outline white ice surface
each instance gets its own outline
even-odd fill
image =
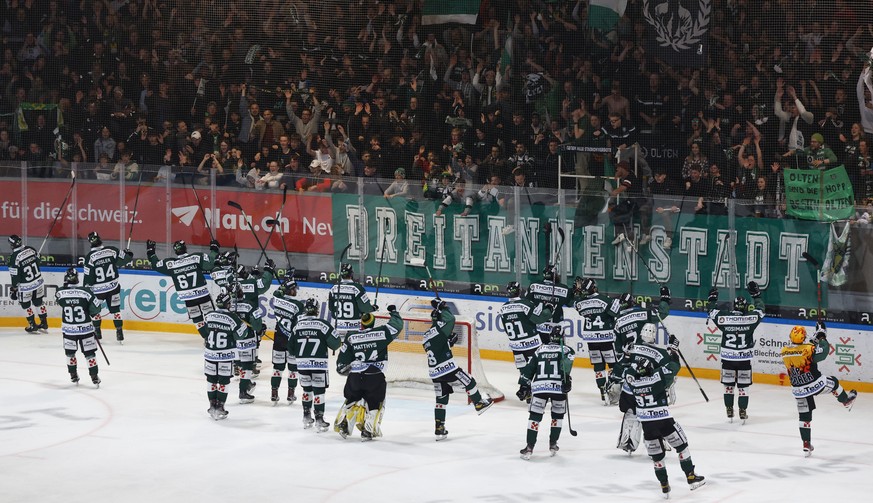
[[[433,392],[389,388],[382,438],[367,443],[302,428],[300,403],[272,405],[269,399],[269,365],[263,367],[252,405],[238,405],[236,380],[231,383],[227,420],[216,422],[209,417],[198,336],[128,331],[126,344],[119,347],[109,329],[104,344],[112,366],[100,359],[101,388],[93,389],[80,354],[78,387],[69,382],[58,329],[47,335],[28,335],[17,329],[0,329],[0,500],[4,502],[307,502],[398,502],[661,501],[660,490],[643,447],[630,459],[615,447],[620,420],[618,409],[601,407],[590,369],[575,369],[571,403],[572,424],[580,435],[571,437],[565,420],[558,457],[549,458],[545,425],[531,461],[520,460],[517,451],[525,445],[527,410],[514,396],[516,372],[511,362],[485,361],[489,380],[508,396],[480,417],[457,395],[448,408],[448,440],[433,441]],[[726,422],[720,386],[716,381],[701,381],[711,401],[706,404],[691,378],[678,379],[679,403],[670,409],[688,434],[692,458],[708,484],[692,493],[687,489],[675,451],[668,453],[667,464],[673,491],[671,500],[708,502],[869,501],[873,498],[873,398],[863,393],[849,412],[828,395],[819,397],[813,423],[814,456],[803,458],[794,401],[788,388],[753,385],[747,425]],[[340,403],[343,378],[334,375],[327,396],[327,420],[332,424]]]

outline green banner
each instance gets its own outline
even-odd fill
[[[656,297],[661,284],[668,285],[676,298],[701,300],[683,308],[702,308],[711,286],[722,288],[725,301],[731,287],[742,293],[750,280],[760,284],[767,305],[816,306],[816,270],[801,257],[804,251],[816,257],[825,257],[827,242],[819,237],[827,234],[829,225],[821,222],[760,218],[736,219],[736,232],[730,232],[728,217],[677,213],[653,215],[650,243],[638,246],[638,252],[623,243],[612,245],[616,232],[606,213],[589,204],[592,211],[579,211],[569,206],[562,220],[566,243],[560,246],[557,206],[508,196],[506,207],[476,205],[470,215],[460,215],[464,207],[455,204],[436,216],[438,202],[430,200],[405,200],[366,196],[363,208],[355,195],[334,195],[334,238],[337,251],[352,243],[347,260],[362,263],[361,275],[368,284],[426,290],[427,271],[418,264],[423,260],[444,290],[464,293],[502,295],[507,282],[518,279],[525,285],[540,278],[544,265],[555,260],[556,250],[561,249],[559,263],[562,276],[569,284],[575,276],[596,278],[601,291],[613,294],[630,291],[643,297]],[[519,201],[516,216],[513,201]],[[548,223],[555,232],[545,232]],[[673,246],[666,247],[669,235]],[[637,236],[643,235],[637,224]]]
[[[787,209],[787,215],[806,220],[815,220],[828,222],[847,219],[854,215],[854,196],[852,184],[843,165],[825,171],[790,169],[785,170],[785,178]]]

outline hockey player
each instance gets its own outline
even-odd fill
[[[669,350],[656,346],[657,332],[657,325],[652,322],[645,322],[642,327],[636,340],[626,345],[623,355],[615,365],[610,375],[610,382],[617,382],[621,389],[619,401],[619,408],[623,415],[618,443],[616,447],[625,451],[630,455],[638,448],[642,431],[642,426],[637,414],[637,403],[630,387],[624,380],[625,373],[644,360],[649,360],[654,368],[661,368],[663,376],[670,376],[670,384],[666,386],[669,404],[669,397],[674,378],[680,367],[676,351],[679,343],[675,336],[671,334],[669,342]]]
[[[747,310],[747,299],[741,295],[734,298],[733,309],[718,310],[716,305],[719,293],[715,286],[710,290],[708,300],[709,318],[722,333],[721,348],[720,354],[722,363],[721,381],[724,386],[724,401],[728,419],[732,423],[734,415],[734,389],[737,388],[739,411],[739,418],[745,423],[747,416],[747,409],[749,400],[747,388],[752,385],[752,369],[753,349],[755,345],[754,331],[764,317],[764,305],[760,298],[761,293],[757,283],[752,281],[747,284],[747,289],[753,300],[751,308]]]
[[[107,305],[109,312],[112,316],[116,332],[116,338],[119,343],[123,343],[124,339],[121,309],[121,292],[118,269],[130,263],[134,255],[128,248],[119,253],[118,248],[111,246],[104,246],[98,232],[94,231],[88,234],[88,239],[91,249],[84,260],[84,275],[83,284],[91,289],[98,298]],[[102,319],[99,313],[94,318],[94,324],[97,338],[102,339],[101,325]]]
[[[522,459],[530,460],[537,439],[539,427],[544,415],[547,403],[551,400],[551,423],[549,439],[549,448],[551,456],[555,456],[559,449],[557,442],[561,433],[563,420],[567,407],[567,394],[571,389],[572,382],[570,374],[575,353],[572,349],[564,344],[562,327],[558,323],[551,326],[549,340],[537,349],[531,359],[521,371],[520,383],[527,382],[532,389],[532,399],[529,406],[529,419],[527,431],[526,445],[520,452]]]
[[[290,404],[297,400],[295,390],[298,380],[298,371],[296,359],[296,353],[291,351],[289,340],[293,333],[293,328],[299,316],[303,310],[303,303],[294,298],[298,291],[298,283],[291,277],[287,277],[274,292],[272,302],[273,311],[276,320],[272,352],[273,373],[271,379],[271,402],[278,403],[279,398],[278,394],[283,372],[287,366],[289,372],[287,380],[288,387],[287,400]],[[307,398],[304,394],[304,403]]]
[[[87,287],[78,286],[79,280],[77,270],[71,267],[65,273],[63,281],[63,287],[56,291],[55,297],[61,310],[61,326],[65,354],[67,358],[67,368],[72,382],[77,384],[79,380],[76,355],[77,349],[81,349],[88,363],[89,374],[94,385],[99,388],[101,381],[98,375],[98,368],[96,354],[98,343],[95,337],[95,328],[93,322],[93,316],[100,312],[101,300]]]
[[[360,321],[361,329],[348,335],[339,352],[336,363],[338,373],[348,376],[343,392],[345,401],[339,412],[333,428],[345,439],[350,433],[350,421],[359,422],[353,408],[360,399],[365,402],[365,408],[363,425],[357,424],[361,430],[361,441],[368,441],[381,435],[381,423],[387,386],[384,373],[388,363],[387,347],[398,336],[403,326],[403,320],[392,304],[388,309],[390,316],[388,323],[378,328],[374,327],[375,317],[370,313],[363,314]]]
[[[248,326],[232,311],[232,293],[223,287],[216,297],[215,302],[217,309],[206,314],[201,334],[204,340],[204,373],[207,379],[207,393],[210,404],[208,412],[214,420],[226,419],[228,413],[224,407],[227,397],[227,388],[232,376],[232,367],[238,340],[250,339]]]
[[[156,242],[152,240],[146,240],[147,257],[155,270],[171,277],[179,299],[185,302],[189,318],[195,325],[199,332],[204,325],[204,315],[214,309],[212,299],[207,288],[204,273],[212,270],[215,265],[215,260],[220,251],[220,246],[217,240],[211,240],[209,247],[210,253],[188,253],[185,241],[181,240],[174,241],[173,248],[177,256],[173,259],[159,259],[155,254]]]
[[[509,347],[513,354],[516,367],[520,372],[543,342],[542,337],[536,327],[551,320],[553,305],[540,302],[521,297],[521,289],[518,282],[513,281],[508,283],[506,289],[509,300],[498,310],[498,316],[509,339]],[[519,400],[530,402],[531,398],[531,389],[525,381],[516,393]]]
[[[585,320],[585,327],[581,335],[582,339],[586,342],[589,353],[589,357],[594,370],[596,384],[601,395],[601,399],[605,406],[609,404],[604,392],[604,386],[607,380],[606,369],[612,367],[616,361],[614,344],[615,336],[613,331],[615,320],[621,311],[619,299],[612,299],[608,296],[598,292],[596,281],[590,278],[582,278],[577,276],[575,280],[575,295],[577,299],[574,306],[577,311]]]
[[[638,337],[644,325],[648,323],[657,324],[669,315],[670,305],[672,298],[668,286],[661,286],[660,291],[660,301],[657,307],[651,305],[652,309],[637,303],[629,293],[622,294],[619,299],[621,310],[615,320],[613,330],[615,339],[613,345],[616,361],[619,361],[622,357],[626,346],[632,347],[638,341]]]
[[[48,327],[47,322],[46,307],[44,303],[45,291],[44,281],[41,274],[40,265],[41,260],[34,248],[23,245],[22,240],[18,235],[12,235],[7,239],[12,248],[12,253],[7,262],[11,280],[10,299],[17,301],[25,311],[28,324],[24,331],[31,333],[41,330],[47,331]],[[34,323],[34,308],[39,308],[39,325]]]
[[[233,302],[231,310],[239,317],[247,329],[236,341],[236,350],[234,363],[239,366],[239,400],[242,405],[254,402],[254,396],[250,393],[255,386],[253,382],[257,347],[257,339],[256,334],[243,315],[250,310],[247,306],[240,310],[239,304],[245,304],[245,298],[238,282],[230,293]]]
[[[536,282],[530,284],[526,296],[529,300],[546,303],[554,305],[551,322],[558,323],[564,319],[563,312],[563,307],[571,305],[573,300],[571,289],[566,285],[560,282],[560,276],[555,266],[547,264],[543,271],[543,280]]]
[[[319,318],[319,304],[314,298],[306,299],[302,314],[294,324],[288,346],[289,352],[295,355],[303,393],[302,403],[304,428],[311,428],[314,424],[317,432],[326,432],[330,425],[324,420],[325,402],[325,391],[329,386],[328,349],[339,349],[340,341],[336,334],[336,330],[326,320]],[[313,408],[315,418],[311,417]]]
[[[653,460],[655,473],[665,498],[669,498],[671,489],[664,460],[665,456],[663,442],[666,442],[674,448],[678,454],[681,467],[691,490],[694,490],[705,484],[705,477],[695,474],[695,467],[690,454],[687,438],[682,428],[671,416],[668,406],[667,388],[672,384],[674,373],[664,366],[656,367],[651,358],[645,357],[637,360],[625,373],[625,379],[635,399],[637,414],[642,424],[644,439],[648,454]],[[647,330],[643,333],[648,337],[653,331]]]
[[[811,429],[812,413],[815,408],[814,396],[830,391],[846,408],[850,410],[857,396],[857,391],[853,390],[846,392],[835,377],[822,375],[817,364],[826,359],[830,351],[830,346],[826,338],[827,334],[825,322],[818,321],[813,339],[807,342],[807,330],[801,326],[794,326],[789,335],[791,345],[782,348],[781,353],[792,387],[792,392],[796,400],[799,417],[799,428],[805,456],[809,457],[814,448],[811,442]]]
[[[455,322],[455,317],[446,306],[445,300],[435,299],[431,301],[432,309],[431,316],[432,324],[428,331],[423,335],[423,347],[428,360],[429,376],[433,382],[436,399],[434,411],[435,423],[435,435],[437,441],[447,439],[448,432],[445,427],[446,413],[446,407],[449,401],[449,396],[453,391],[453,384],[463,386],[477,413],[481,415],[494,404],[491,397],[486,394],[482,396],[477,387],[476,380],[461,368],[456,365],[451,348],[458,340],[458,335],[453,333]]]
[[[254,354],[253,376],[258,377],[259,371],[256,364],[261,363],[257,353],[262,338],[266,331],[266,327],[263,322],[260,306],[260,296],[268,291],[275,275],[275,264],[271,259],[267,259],[262,273],[256,265],[247,271],[244,265],[237,265],[236,276],[237,285],[242,296],[236,304],[235,310],[250,327],[256,336],[257,345]]]
[[[219,254],[216,258],[214,267],[210,273],[210,277],[218,288],[226,288],[229,292],[232,288],[232,284],[236,282],[235,274],[237,255],[235,251],[227,251]]]
[[[340,267],[340,281],[331,288],[328,300],[328,308],[334,320],[338,335],[344,341],[347,334],[358,331],[361,327],[360,322],[363,315],[377,310],[378,306],[372,305],[363,286],[353,280],[353,270],[350,264],[342,263]]]

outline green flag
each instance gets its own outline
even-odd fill
[[[588,23],[591,28],[603,31],[608,31],[612,30],[624,14],[627,4],[627,0],[590,0],[588,19]]]
[[[447,23],[476,24],[480,4],[480,0],[425,0],[422,12],[422,25],[427,25]]]
[[[800,219],[824,221],[832,221],[850,218],[854,213],[854,195],[852,185],[844,166],[839,166],[825,171],[804,169],[785,169],[785,179],[787,210],[787,214]]]

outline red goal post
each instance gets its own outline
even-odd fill
[[[401,317],[405,320],[400,334],[389,346],[386,379],[389,385],[432,390],[433,384],[428,374],[427,356],[422,345],[423,336],[431,325],[430,312],[417,312],[401,311]],[[452,348],[456,364],[476,379],[478,388],[483,392],[488,393],[494,401],[504,400],[504,394],[489,382],[480,358],[475,327],[474,323],[469,319],[457,317],[453,332],[458,335],[458,341]],[[387,323],[389,315],[385,313],[375,313],[377,326]],[[463,389],[455,389],[456,392],[464,393]]]

